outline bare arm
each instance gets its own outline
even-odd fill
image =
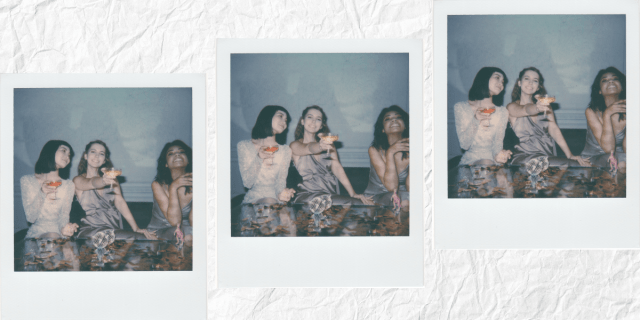
[[[527,116],[536,115],[541,112],[547,111],[548,113],[552,109],[547,105],[538,104],[530,103],[525,105],[521,105],[515,102],[513,102],[507,105],[507,109],[509,113],[509,117],[512,118],[523,117]]]
[[[596,113],[590,109],[586,109],[585,114],[587,119],[587,123],[598,143],[605,153],[609,153],[615,149],[615,136],[613,132],[613,126],[611,121],[611,117],[607,115],[606,110],[603,114],[602,122],[598,117]]]
[[[91,178],[87,178],[83,175],[77,175],[73,180],[76,190],[81,191],[86,191],[90,190],[103,188],[108,185],[110,185],[112,180],[116,183],[115,179],[111,179],[106,176],[101,177],[97,176]]]
[[[121,193],[119,186],[114,186],[114,192],[116,193],[115,200],[115,206],[132,228],[133,232],[137,232],[139,228],[138,227],[136,222],[128,206]]]
[[[192,205],[189,215],[189,217],[188,217],[190,225],[193,226],[193,207]]]
[[[158,204],[160,209],[169,223],[173,226],[177,226],[181,221],[181,213],[177,188],[173,188],[172,191],[170,186],[168,191],[166,191],[161,184],[156,181],[152,182],[152,189],[154,198]]]
[[[406,180],[406,187],[407,191],[410,191],[410,169],[409,167],[408,174]]]
[[[352,197],[356,194],[345,172],[343,167],[337,157],[337,152],[331,151],[333,159],[331,163],[331,170],[336,176],[340,182],[345,188],[351,197]]]
[[[298,157],[313,154],[318,154],[326,150],[331,149],[331,145],[323,142],[314,142],[306,143],[296,140],[291,143],[290,146],[293,155]]]

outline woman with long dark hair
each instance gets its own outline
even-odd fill
[[[78,201],[87,214],[81,220],[78,238],[89,238],[98,232],[106,230],[113,229],[116,239],[122,240],[143,239],[157,239],[155,233],[138,227],[124,198],[116,178],[104,174],[106,168],[112,168],[113,164],[110,158],[110,150],[102,140],[94,140],[87,144],[78,167],[78,175],[73,180]],[[122,216],[126,219],[134,231],[127,231],[123,229]]]
[[[508,111],[501,106],[504,98],[504,87],[508,80],[505,74],[501,69],[494,67],[483,67],[476,75],[468,95],[469,100],[457,103],[454,107],[456,129],[461,148],[465,150],[459,165],[489,165],[506,163],[512,152],[503,148],[503,142],[508,119]]]
[[[540,71],[533,66],[522,70],[519,74],[518,79],[512,91],[512,102],[506,106],[509,113],[509,121],[520,142],[515,148],[511,163],[521,165],[532,159],[541,156],[548,156],[550,166],[590,166],[589,161],[584,159],[580,156],[572,154],[555,120],[554,113],[550,105],[537,98],[548,94],[544,85],[544,79]],[[556,148],[556,142],[565,153],[566,158],[557,157]]]
[[[587,123],[587,133],[585,147],[581,155],[590,159],[591,164],[605,168],[612,151],[617,161],[620,168],[626,168],[626,76],[613,66],[599,71],[591,87],[591,100],[585,112]]]
[[[408,211],[409,205],[410,174],[409,163],[409,114],[398,106],[394,105],[387,108],[382,109],[374,126],[374,139],[368,150],[370,161],[369,183],[364,193],[368,196],[372,197],[374,202],[383,205],[392,205],[392,199],[395,192],[400,197],[403,208]]]
[[[291,149],[286,144],[286,131],[290,118],[288,111],[282,107],[270,105],[263,108],[259,114],[251,134],[251,140],[240,141],[237,146],[240,171],[244,185],[248,190],[242,203],[270,203],[287,202],[293,197],[295,190],[286,187],[286,180],[291,160]]]
[[[193,182],[192,177],[192,149],[181,140],[177,140],[165,144],[157,160],[157,173],[155,179],[151,184],[154,196],[151,220],[147,228],[151,230],[155,230],[158,237],[167,240],[174,240],[176,236],[176,231],[179,226],[185,237],[185,241],[189,243],[192,239],[193,214],[192,191]]]
[[[67,142],[59,140],[50,140],[43,147],[35,166],[35,174],[22,176],[20,180],[22,200],[27,220],[31,225],[26,235],[27,238],[57,238],[61,236],[71,237],[78,228],[77,224],[68,222],[74,191],[74,185],[69,179],[71,161],[74,155],[73,149]]]
[[[295,140],[290,145],[294,164],[303,180],[298,186],[299,189],[294,201],[298,203],[305,203],[317,196],[326,194],[331,195],[332,202],[336,204],[373,204],[371,198],[360,194],[356,194],[339,160],[336,149],[332,147],[333,143],[322,140],[319,136],[330,132],[327,123],[327,118],[322,108],[316,105],[305,108],[295,130]],[[342,183],[350,196],[341,196],[338,183]]]

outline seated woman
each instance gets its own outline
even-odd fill
[[[190,243],[192,239],[193,214],[192,199],[192,149],[181,140],[176,140],[164,145],[157,162],[157,174],[151,185],[154,196],[151,221],[147,227],[150,230],[154,230],[159,238],[167,240],[175,240],[178,226],[184,234],[186,243]]]
[[[494,67],[484,67],[476,75],[468,95],[469,100],[457,103],[454,107],[456,129],[461,148],[465,150],[459,165],[486,165],[503,164],[511,157],[511,151],[502,149],[508,117],[508,112],[504,107],[495,107],[502,104],[503,100],[505,83],[509,80],[501,69]]]
[[[584,159],[580,156],[572,154],[555,120],[554,112],[551,107],[535,97],[545,95],[547,92],[544,86],[544,78],[536,67],[529,67],[521,71],[512,92],[512,102],[506,106],[509,113],[509,121],[520,142],[515,148],[511,163],[521,165],[534,158],[541,156],[548,156],[550,166],[590,166],[589,161]],[[556,143],[561,147],[567,158],[556,157]]]
[[[298,185],[299,190],[293,202],[300,203],[305,203],[320,195],[329,194],[334,204],[363,204],[372,205],[374,201],[364,195],[356,194],[338,158],[337,152],[332,146],[333,142],[327,142],[320,139],[319,135],[329,133],[329,129],[326,123],[327,117],[321,107],[315,105],[305,108],[295,131],[295,140],[290,145],[294,164],[304,181]],[[349,194],[349,197],[340,195],[338,181],[343,185]],[[325,153],[328,149],[329,155]]]
[[[409,206],[410,173],[409,164],[409,114],[398,106],[394,105],[381,111],[374,126],[374,139],[368,150],[370,161],[370,172],[368,185],[364,193],[372,198],[375,203],[383,205],[393,205],[392,198],[395,191],[400,198],[403,209],[408,212]]]
[[[98,232],[110,229],[114,230],[116,239],[121,240],[146,239],[156,240],[155,232],[150,232],[145,229],[139,229],[122,195],[121,190],[116,178],[111,178],[103,173],[105,169],[113,167],[110,157],[110,152],[106,144],[100,139],[87,143],[78,167],[78,175],[73,180],[78,201],[87,214],[82,218],[78,238],[89,238]],[[122,216],[126,219],[134,231],[123,230]],[[113,191],[109,186],[113,185]]]
[[[78,227],[76,223],[69,223],[69,216],[72,204],[74,187],[69,178],[71,163],[74,153],[72,148],[67,142],[59,140],[50,140],[43,147],[35,166],[35,175],[26,175],[20,178],[22,200],[27,220],[31,225],[26,235],[27,238],[58,238],[62,236],[68,237],[73,235]]]
[[[591,87],[591,100],[585,112],[587,123],[586,143],[581,155],[590,159],[592,165],[603,167],[608,167],[608,159],[613,151],[620,168],[626,168],[626,76],[613,66],[599,71]]]
[[[260,112],[251,133],[252,140],[240,141],[237,146],[240,171],[244,186],[249,189],[244,198],[243,203],[271,203],[288,202],[296,191],[286,187],[286,180],[291,160],[291,149],[286,144],[286,129],[290,120],[288,111],[280,106],[266,106]]]

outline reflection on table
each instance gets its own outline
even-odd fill
[[[167,271],[171,270],[192,271],[192,246],[186,244],[179,249],[174,242],[155,240],[135,240],[131,241],[117,240],[103,249],[94,248],[90,240],[80,239],[76,240],[62,239],[49,240],[28,238],[16,243],[14,250],[14,263],[15,271]]]
[[[449,198],[594,198],[598,197],[613,198],[626,198],[626,173],[619,171],[615,174],[611,173],[608,168],[592,167],[569,167],[565,168],[551,167],[541,173],[533,184],[530,175],[526,173],[524,167],[516,166],[470,166],[460,166],[449,171],[449,179],[448,192]]]
[[[244,204],[234,209],[232,213],[232,237],[300,236],[409,236],[409,213],[401,210],[396,214],[392,207],[380,206],[346,205],[334,205],[319,214],[312,213],[308,205],[298,204],[289,204],[285,205],[279,204]]]

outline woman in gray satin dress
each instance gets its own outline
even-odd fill
[[[117,179],[104,175],[104,168],[113,167],[110,157],[110,152],[104,141],[96,140],[87,144],[78,167],[78,175],[73,180],[78,201],[87,214],[81,220],[78,238],[89,238],[98,232],[110,229],[114,229],[116,240],[149,239],[153,240],[157,239],[154,233],[138,227],[122,195]],[[133,231],[123,230],[122,216],[131,226]],[[113,195],[110,189],[113,184]]]
[[[613,66],[599,71],[591,87],[591,100],[585,112],[588,124],[585,148],[583,149],[582,156],[590,158],[592,164],[601,167],[608,167],[608,159],[612,151],[617,159],[619,168],[624,169],[626,165],[626,76]]]
[[[151,184],[154,197],[151,221],[146,228],[156,231],[159,238],[167,240],[176,240],[176,231],[179,226],[185,237],[185,243],[190,244],[192,240],[193,213],[192,198],[192,149],[181,140],[176,140],[165,145],[157,161],[157,173],[155,179]]]
[[[536,99],[538,95],[545,95],[547,92],[544,86],[544,78],[536,67],[529,67],[521,71],[512,92],[512,102],[506,106],[509,113],[509,122],[520,141],[513,154],[511,164],[518,165],[524,164],[531,159],[541,156],[548,156],[550,166],[590,166],[589,161],[584,159],[580,156],[572,154],[556,122],[552,107]],[[556,157],[556,143],[561,147],[567,158]]]
[[[408,211],[409,207],[410,172],[409,165],[409,114],[398,106],[394,105],[381,111],[374,126],[374,139],[368,150],[370,159],[370,169],[369,182],[364,195],[371,196],[376,203],[384,205],[393,205],[392,198],[395,190],[400,198],[403,210]]]
[[[328,143],[320,139],[319,135],[329,133],[326,114],[320,107],[315,105],[305,108],[295,130],[295,140],[290,145],[294,164],[303,180],[299,185],[294,202],[299,203],[305,203],[318,196],[330,194],[334,204],[373,204],[371,198],[364,195],[356,194],[338,158],[337,151],[332,147],[333,143]],[[350,196],[341,196],[338,183],[342,183]]]

